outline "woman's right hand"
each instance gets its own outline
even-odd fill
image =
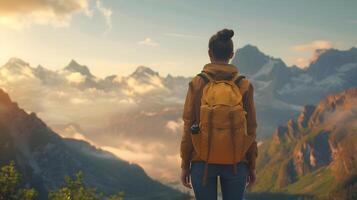
[[[181,172],[181,183],[186,187],[190,189],[192,189],[192,187],[190,175],[190,170],[188,169],[182,169]]]

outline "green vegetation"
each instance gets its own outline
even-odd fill
[[[9,163],[11,164],[2,167],[0,173],[0,200],[32,200],[36,198],[37,194],[37,193],[34,189],[30,188],[22,188],[20,187],[21,183],[21,177],[20,173],[16,170],[14,162]]]
[[[318,199],[321,200],[353,200],[357,199],[357,175],[355,175],[351,177],[344,181],[340,184],[332,191],[330,193],[327,198],[322,199]]]
[[[355,145],[357,140],[353,131],[345,129],[329,130],[325,130],[320,127],[312,128],[304,131],[303,137],[295,141],[281,140],[280,143],[275,143],[273,139],[268,140],[259,147],[260,153],[257,162],[257,183],[251,190],[247,198],[252,200],[257,199],[288,199],[311,200],[351,200],[357,199],[357,176],[351,181],[341,181],[357,173],[356,167],[357,163],[353,158],[355,153]],[[292,156],[297,149],[306,148],[301,145],[309,144],[316,148],[320,148],[319,151],[328,150],[329,139],[339,144],[343,149],[335,160],[333,168],[329,166],[323,166],[316,170],[310,172],[306,171],[304,175],[300,175],[294,174],[295,170]]]
[[[274,164],[267,165],[267,167],[263,170],[258,171],[257,176],[258,177],[260,178],[256,181],[258,181],[254,187],[253,186],[252,191],[269,191],[273,189],[275,181],[278,175],[277,173],[279,168],[279,164],[277,163],[276,163]]]
[[[109,200],[124,200],[124,192],[121,192],[115,195],[112,195],[108,197],[104,197],[102,193],[97,192],[97,189],[95,188],[85,186],[83,182],[83,172],[78,172],[73,179],[67,175],[65,178],[65,185],[57,190],[55,191],[51,191],[48,196],[48,200],[100,200],[104,199]],[[0,173],[0,200],[35,200],[37,196],[37,191],[32,188],[21,188],[21,174],[16,170],[15,163],[11,162],[10,164],[2,167]]]
[[[65,177],[65,186],[56,191],[52,192],[49,193],[49,199],[52,200],[62,200],[66,199],[77,200],[99,200],[101,196],[97,194],[95,188],[88,188],[84,186],[83,181],[83,174],[82,172],[78,172],[73,180],[70,176]]]
[[[321,170],[318,170],[312,173],[309,173],[299,178],[295,183],[288,185],[285,189],[286,192],[291,193],[295,193],[299,192],[300,193],[309,194],[317,196],[322,196],[326,195],[326,191],[331,191],[331,190],[334,186],[334,177],[332,174],[330,169],[326,168],[322,168]]]
[[[297,142],[290,142],[284,141],[278,145],[273,144],[271,140],[266,143],[259,149],[264,152],[259,159],[258,157],[258,166],[257,173],[258,179],[256,185],[251,190],[251,192],[260,192],[277,193],[291,195],[297,195],[296,197],[302,194],[311,195],[311,196],[320,197],[327,194],[326,191],[331,191],[334,187],[334,176],[329,168],[323,168],[319,170],[300,177],[294,175],[289,169],[293,169],[292,158],[292,153],[294,148],[297,148],[298,145],[302,145],[301,141]],[[321,131],[316,131],[314,135],[321,133]]]

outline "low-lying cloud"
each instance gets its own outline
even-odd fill
[[[78,130],[76,129],[80,128],[73,125],[69,125],[61,128],[54,128],[54,132],[55,131],[65,138],[71,138],[85,141],[94,146],[101,149],[111,153],[117,157],[133,163],[140,164],[150,176],[165,182],[171,182],[178,179],[178,168],[180,161],[180,159],[178,151],[170,152],[167,150],[173,146],[163,143],[158,140],[157,142],[149,142],[141,140],[136,139],[136,140],[122,137],[115,139],[117,144],[112,146],[106,145],[100,145],[94,141],[87,137]],[[110,136],[106,137],[110,139]]]
[[[93,76],[89,73],[82,73],[65,68],[58,71],[53,71],[42,68],[34,68],[22,61],[14,58],[0,68],[0,88],[4,89],[19,106],[30,112],[35,112],[50,127],[57,133],[64,137],[77,139],[86,141],[95,146],[110,152],[122,159],[138,164],[143,167],[148,174],[156,179],[167,182],[178,180],[179,166],[179,146],[183,125],[181,115],[183,97],[178,97],[177,88],[171,86],[157,75],[144,72],[135,76],[119,76],[106,79],[101,79]],[[184,79],[179,85],[188,85]],[[178,98],[172,100],[172,95]],[[180,98],[180,105],[176,102]]]

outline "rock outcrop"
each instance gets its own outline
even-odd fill
[[[279,126],[274,133],[272,138],[265,141],[259,148],[258,168],[258,182],[255,191],[289,191],[293,190],[296,193],[309,193],[313,194],[319,189],[316,187],[326,187],[326,194],[333,189],[333,185],[349,178],[357,175],[357,150],[355,146],[357,139],[357,88],[351,88],[340,93],[326,97],[315,106],[309,105],[304,107],[296,119],[291,119],[287,121],[286,125]],[[273,184],[273,186],[267,186],[265,182],[259,180],[260,179],[269,179]],[[318,184],[306,180],[315,179]],[[296,188],[301,189],[296,192]],[[266,171],[270,172],[268,175]]]

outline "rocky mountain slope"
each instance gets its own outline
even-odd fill
[[[307,194],[315,196],[326,197],[331,191],[344,189],[349,190],[357,183],[357,150],[355,146],[357,142],[357,88],[352,88],[339,93],[328,96],[317,104],[316,106],[312,105],[305,106],[296,119],[289,119],[285,125],[278,127],[271,138],[263,142],[259,148],[259,155],[257,164],[258,180],[257,184],[253,187],[252,191],[257,192],[279,192],[293,194]]]
[[[6,93],[0,90],[0,166],[7,164],[14,159],[23,177],[26,185],[36,188],[40,194],[40,199],[46,199],[48,190],[53,190],[61,186],[64,182],[64,176],[74,174],[81,169],[85,176],[85,184],[94,187],[108,195],[117,193],[121,191],[125,192],[126,199],[186,199],[183,194],[148,177],[142,168],[136,164],[129,163],[116,157],[112,154],[97,148],[84,141],[69,139],[63,139],[49,128],[46,124],[33,113],[29,114],[12,101]]]

